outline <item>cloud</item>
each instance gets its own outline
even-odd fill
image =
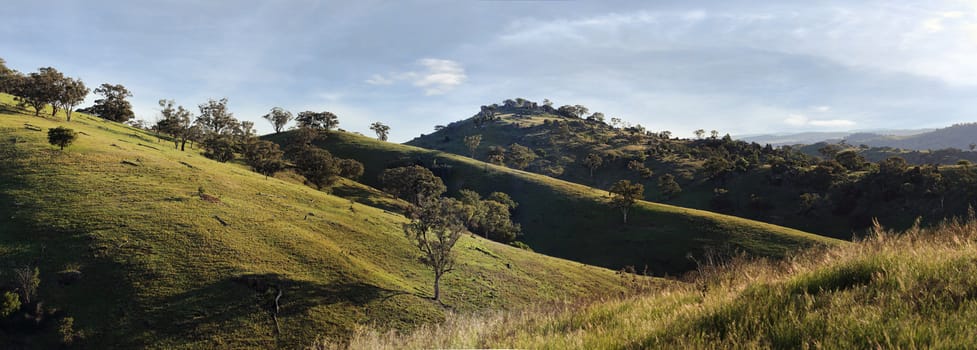
[[[426,95],[438,95],[447,93],[463,83],[467,78],[464,68],[460,63],[450,60],[444,59],[427,58],[418,60],[415,64],[421,67],[421,70],[409,71],[389,74],[385,76],[380,74],[374,74],[364,82],[373,85],[392,85],[398,82],[404,81],[409,82],[414,86],[422,89]]]
[[[784,121],[784,123],[792,126],[799,127],[809,126],[830,128],[849,127],[856,125],[855,121],[843,119],[812,119],[800,114],[790,114]]]

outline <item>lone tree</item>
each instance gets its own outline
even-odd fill
[[[376,133],[378,139],[382,141],[387,141],[388,137],[388,133],[390,129],[390,127],[380,122],[376,122],[370,125],[370,129]]]
[[[466,212],[460,202],[455,199],[432,197],[423,199],[420,204],[411,208],[410,213],[411,222],[403,225],[404,232],[409,241],[421,251],[421,262],[430,267],[434,271],[433,296],[434,301],[440,301],[440,281],[443,275],[452,270],[455,260],[452,250],[464,230]]]
[[[392,194],[405,200],[415,205],[420,205],[423,198],[434,198],[439,196],[445,192],[446,188],[442,180],[436,176],[429,170],[421,166],[415,165],[410,166],[386,169],[382,172],[379,178],[385,192]]]
[[[298,114],[296,120],[301,127],[306,127],[315,130],[323,130],[328,131],[339,126],[338,116],[331,112],[325,111],[321,112],[303,111]]]
[[[126,122],[134,117],[131,104],[125,99],[132,96],[131,92],[122,85],[118,84],[114,85],[106,83],[95,89],[94,93],[104,97],[95,101],[94,105],[88,109],[90,113],[104,119],[119,122]]]
[[[54,105],[65,111],[66,119],[70,122],[74,108],[83,102],[90,91],[80,79],[65,78],[60,82],[58,93],[54,103]]]
[[[336,180],[336,176],[340,174],[340,170],[338,162],[329,151],[314,147],[306,147],[295,156],[294,163],[299,173],[305,177],[308,182],[320,189],[324,186],[332,184]]]
[[[273,107],[269,113],[262,117],[272,123],[276,134],[281,132],[284,128],[293,118],[292,113],[280,107]]]
[[[469,135],[464,138],[464,142],[470,152],[471,158],[475,159],[475,152],[480,144],[482,137],[480,133],[475,135]]]
[[[77,138],[77,133],[73,130],[68,128],[62,127],[57,127],[49,129],[48,134],[48,140],[50,144],[57,146],[62,150],[67,146],[74,142]]]
[[[613,185],[610,190],[611,199],[610,204],[612,207],[620,209],[623,215],[623,222],[627,224],[628,215],[629,211],[637,201],[643,198],[644,186],[638,182],[633,184],[628,180],[620,180]]]
[[[234,128],[238,123],[231,112],[228,109],[228,98],[223,98],[219,100],[209,99],[207,103],[198,105],[200,113],[196,119],[196,123],[202,127],[207,132],[213,135],[228,133],[232,132]]]
[[[584,164],[590,171],[590,177],[593,177],[594,171],[602,165],[603,159],[596,153],[590,153],[584,160]]]

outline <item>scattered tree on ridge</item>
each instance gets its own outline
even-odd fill
[[[299,173],[305,177],[308,182],[314,185],[319,189],[334,182],[336,176],[340,174],[340,170],[337,162],[330,152],[316,147],[306,147],[295,156],[294,163]]]
[[[55,100],[54,105],[65,111],[66,119],[70,122],[74,108],[83,102],[90,91],[80,79],[74,79],[65,77],[60,83],[57,96]]]
[[[491,146],[488,151],[488,159],[487,159],[489,163],[495,164],[503,166],[505,165],[505,155],[506,151],[504,147],[498,146]]]
[[[615,208],[620,209],[623,215],[623,223],[627,223],[629,211],[637,201],[643,198],[644,186],[638,182],[633,184],[628,180],[620,180],[613,185],[610,189],[611,198],[610,205]]]
[[[198,124],[211,135],[217,135],[232,132],[234,126],[238,124],[232,113],[228,111],[228,98],[223,98],[219,100],[209,99],[206,103],[198,105],[200,112],[196,119],[196,123]]]
[[[376,134],[378,139],[382,141],[387,141],[388,137],[388,133],[390,129],[390,127],[380,122],[374,122],[370,127]]]
[[[339,126],[338,116],[331,112],[326,111],[320,112],[304,111],[299,113],[296,119],[297,123],[301,126],[315,130],[323,130],[328,131]]]
[[[132,96],[131,92],[122,85],[118,84],[114,85],[106,83],[95,89],[93,93],[103,96],[103,98],[95,100],[94,105],[85,111],[89,113],[104,119],[119,122],[125,122],[133,118],[134,116],[130,102],[125,99]]]
[[[31,106],[35,111],[35,116],[39,116],[46,105],[51,104],[55,114],[57,110],[56,100],[59,94],[59,85],[64,78],[63,74],[50,67],[45,67],[29,74],[18,83],[15,92],[21,104]]]
[[[58,126],[58,127],[49,129],[48,134],[48,140],[51,145],[59,146],[62,151],[67,146],[74,142],[77,138],[77,134],[74,130],[67,128]]]
[[[280,107],[273,107],[270,112],[262,117],[272,123],[276,134],[281,132],[284,128],[293,118],[292,113]]]
[[[464,138],[464,142],[470,153],[471,158],[475,159],[475,152],[480,144],[482,137],[480,133],[475,135],[469,135]]]
[[[404,233],[408,239],[422,254],[421,261],[434,271],[433,300],[440,301],[440,280],[444,274],[451,271],[455,262],[452,250],[464,230],[463,223],[466,219],[466,213],[459,201],[449,198],[426,197],[421,200],[409,210],[411,221],[403,226]]]

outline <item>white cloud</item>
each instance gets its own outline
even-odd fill
[[[818,106],[813,109],[817,111],[820,112],[827,112],[831,110],[831,107],[826,105],[821,105],[823,106]]]
[[[830,128],[849,127],[856,125],[855,121],[844,119],[811,119],[806,116],[799,114],[790,114],[784,121],[784,123],[792,126],[799,127],[809,126]]]
[[[416,64],[423,69],[396,73],[392,73],[385,76],[380,74],[374,74],[364,82],[373,85],[392,85],[401,81],[405,81],[409,82],[414,86],[422,89],[426,95],[438,95],[446,93],[452,90],[463,83],[467,78],[464,68],[460,63],[450,60],[443,59],[425,58],[417,61]]]

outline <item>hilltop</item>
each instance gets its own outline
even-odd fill
[[[584,106],[551,107],[520,99],[482,107],[473,117],[435,128],[437,132],[411,140],[408,144],[474,158],[605,190],[621,179],[644,185],[646,200],[722,213],[846,240],[862,235],[875,218],[889,227],[905,230],[919,216],[924,226],[937,223],[944,219],[965,215],[968,207],[974,205],[971,188],[977,187],[977,168],[957,164],[975,153],[958,151],[910,152],[900,150],[834,145],[824,150],[818,146],[797,147],[764,145],[734,139],[717,131],[697,130],[695,139],[674,138],[669,130],[653,131],[643,126],[589,112]],[[464,140],[473,137],[480,139],[473,153]],[[936,167],[929,164],[953,164]]]
[[[269,179],[236,162],[220,163],[203,157],[196,148],[183,153],[146,131],[78,113],[68,122],[58,118],[35,117],[12,104],[10,95],[0,95],[0,203],[0,269],[3,290],[13,290],[11,270],[28,266],[38,266],[40,283],[35,306],[43,317],[35,324],[19,311],[0,323],[0,348],[52,348],[59,345],[58,324],[70,316],[74,329],[84,334],[80,345],[92,348],[295,348],[307,345],[317,336],[342,340],[360,323],[404,330],[443,319],[446,310],[474,311],[624,292],[615,271],[549,257],[465,234],[456,249],[461,263],[443,281],[445,307],[431,301],[431,272],[417,261],[417,251],[406,241],[401,226],[407,219],[392,211],[403,204],[371,188],[343,181],[332,190],[390,210],[379,209],[309,188],[286,173]],[[79,132],[79,141],[62,151],[46,143],[46,129],[64,125]],[[277,321],[274,316],[276,289],[282,291]]]
[[[522,225],[525,234],[519,238],[537,252],[615,269],[630,266],[658,275],[678,275],[695,268],[695,259],[702,259],[706,255],[727,256],[740,252],[759,256],[782,257],[796,250],[816,245],[837,245],[840,241],[782,227],[709,212],[643,201],[634,208],[627,224],[622,224],[620,213],[607,205],[608,197],[605,191],[524,171],[507,168],[448,153],[386,142],[345,132],[332,132],[315,144],[337,156],[357,159],[366,166],[361,181],[378,188],[380,172],[389,167],[417,164],[430,168],[443,179],[451,195],[462,189],[472,189],[484,195],[496,191],[508,193],[519,205],[514,214],[514,220]],[[266,137],[281,143],[286,143],[292,134],[284,133]]]

